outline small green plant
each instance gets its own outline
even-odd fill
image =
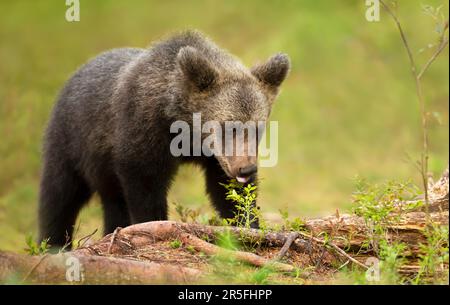
[[[192,245],[188,245],[186,248],[186,250],[192,254],[195,254],[197,252],[193,246]]]
[[[223,226],[233,225],[241,228],[250,229],[255,222],[259,222],[260,231],[264,232],[267,228],[266,224],[260,216],[260,212],[255,203],[256,201],[256,186],[252,184],[242,185],[244,184],[238,183],[235,179],[231,179],[228,184],[220,184],[227,189],[226,195],[226,199],[231,201],[235,205],[234,216],[235,217],[221,220]],[[261,238],[258,237],[254,238],[249,238],[242,233],[239,240],[247,251],[253,251],[260,246]]]
[[[421,254],[419,254],[419,272],[412,282],[415,284],[419,284],[425,282],[429,279],[433,279],[434,284],[440,281],[448,282],[448,272],[446,273],[447,279],[445,279],[444,264],[449,264],[449,249],[448,245],[449,241],[449,228],[437,225],[430,225],[425,229],[426,243],[421,243],[419,246]]]
[[[49,250],[50,246],[48,243],[49,239],[45,239],[40,242],[39,244],[36,242],[31,234],[27,235],[26,240],[27,248],[25,248],[25,251],[30,255],[41,255],[47,253]]]
[[[279,212],[283,220],[283,230],[292,231],[304,231],[305,229],[305,222],[301,218],[297,217],[292,220],[289,220],[289,214],[287,210],[288,209],[279,209]]]
[[[353,213],[364,218],[368,231],[369,238],[363,247],[369,250],[373,250],[376,254],[380,254],[380,240],[387,240],[387,235],[386,226],[391,223],[398,221],[402,213],[414,210],[424,204],[420,201],[412,201],[420,195],[420,189],[410,182],[401,182],[391,181],[381,184],[369,184],[363,179],[356,178],[356,190],[353,194],[353,202],[354,206]],[[413,202],[405,205],[399,203],[402,202]]]
[[[402,283],[404,280],[398,273],[399,268],[403,265],[405,260],[404,257],[407,251],[407,245],[403,243],[397,243],[389,242],[382,238],[379,242],[379,258],[381,259],[380,266],[380,272],[384,283],[389,284],[395,284]]]
[[[363,244],[363,250],[371,251],[381,260],[380,265],[380,271],[383,277],[383,282],[388,283],[401,283],[403,280],[397,272],[404,262],[404,258],[407,253],[408,249],[405,244],[390,241],[387,226],[392,223],[398,222],[402,213],[414,210],[421,206],[422,202],[416,200],[420,193],[420,189],[410,182],[402,182],[390,181],[380,184],[369,184],[365,180],[356,178],[356,190],[353,194],[354,213],[364,219],[367,230],[367,239]],[[405,202],[412,202],[407,204],[402,204]]]
[[[231,179],[228,184],[221,183],[227,190],[226,199],[232,201],[235,205],[236,212],[235,213],[235,217],[232,219],[227,219],[227,224],[233,224],[239,227],[247,228],[251,228],[252,223],[256,222],[259,217],[259,211],[255,205],[256,197],[256,192],[257,186],[250,183],[244,186],[243,184],[239,183],[234,179]]]
[[[358,215],[374,222],[387,222],[392,220],[392,212],[401,209],[406,212],[420,207],[423,203],[420,201],[414,201],[421,193],[418,187],[417,187],[409,181],[405,182],[389,181],[382,184],[370,184],[366,181],[357,177],[356,180],[356,190],[353,194],[353,202],[355,206],[354,212]],[[400,202],[409,202],[413,202],[406,205],[399,205]]]
[[[199,218],[199,223],[206,225],[219,226],[227,226],[228,224],[227,220],[225,219],[220,218],[220,216],[215,212],[213,212],[211,216],[205,215],[200,215]]]
[[[340,273],[338,281],[340,284],[344,283],[362,285],[391,285],[402,284],[406,282],[406,278],[399,274],[398,270],[404,263],[404,255],[407,249],[405,244],[401,243],[391,243],[383,239],[380,243],[380,254],[378,257],[379,261],[376,265],[372,265],[373,270],[377,270],[373,274],[370,270],[366,270],[350,265],[344,265],[339,267]]]
[[[275,272],[270,266],[266,266],[262,268],[261,268],[252,274],[251,274],[250,278],[250,282],[254,284],[260,284],[258,285],[268,284],[270,275],[275,273]]]
[[[198,210],[193,210],[178,203],[174,202],[173,204],[176,212],[182,222],[188,222],[189,220],[195,223],[200,214],[200,211]]]
[[[427,242],[419,244],[419,272],[412,280],[401,277],[397,272],[405,262],[405,257],[410,254],[407,245],[403,243],[394,242],[390,240],[387,227],[392,223],[398,223],[403,212],[413,212],[423,206],[424,202],[417,199],[420,194],[420,189],[408,181],[404,183],[392,181],[385,183],[372,185],[361,179],[357,179],[356,190],[353,195],[354,213],[362,217],[366,224],[368,237],[362,248],[368,251],[372,251],[380,260],[380,270],[384,283],[402,283],[406,281],[416,284],[425,283],[430,281],[434,283],[445,282],[444,277],[449,275],[444,270],[444,265],[449,262],[448,239],[448,227],[442,226],[438,224],[428,223],[423,232]]]
[[[182,246],[182,242],[180,240],[176,239],[170,242],[170,247],[173,249],[177,249],[181,247]]]
[[[238,250],[239,246],[239,242],[231,232],[226,231],[217,235],[217,245],[222,248],[230,250]]]

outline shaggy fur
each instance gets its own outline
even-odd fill
[[[207,191],[213,204],[222,217],[233,217],[232,205],[225,200],[224,188],[218,184],[238,175],[243,168],[251,168],[249,174],[256,175],[256,157],[231,158],[223,157],[173,157],[168,148],[174,135],[169,132],[171,123],[177,120],[192,121],[192,113],[201,112],[203,121],[214,120],[221,122],[228,120],[252,121],[267,120],[279,86],[289,71],[289,61],[286,55],[279,54],[250,70],[245,67],[237,60],[197,32],[185,32],[153,45],[147,49],[117,49],[106,52],[93,59],[79,69],[66,84],[60,94],[53,111],[45,137],[43,173],[40,190],[39,220],[40,238],[50,238],[51,245],[60,246],[67,242],[66,237],[71,238],[77,214],[95,191],[100,195],[104,212],[104,233],[111,233],[115,228],[146,221],[167,219],[167,192],[179,165],[184,162],[195,162],[205,169]]]

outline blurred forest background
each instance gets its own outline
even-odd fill
[[[276,167],[262,169],[259,202],[263,212],[271,220],[279,209],[287,209],[290,216],[318,216],[348,209],[356,175],[375,182],[390,179],[412,179],[419,185],[419,174],[407,157],[417,159],[421,150],[420,115],[407,57],[394,23],[384,11],[379,22],[368,22],[365,18],[365,6],[363,0],[331,1],[259,1],[255,0],[199,1],[127,1],[123,0],[81,1],[81,21],[69,23],[65,19],[65,1],[19,1],[0,1],[0,157],[0,249],[17,250],[24,248],[26,234],[36,235],[36,213],[40,172],[42,136],[57,93],[75,69],[100,52],[113,48],[129,46],[144,47],[174,31],[191,28],[201,30],[249,66],[279,51],[287,52],[292,60],[292,71],[273,110],[272,120],[279,120],[279,161]],[[430,171],[438,175],[448,162],[449,65],[447,49],[433,65],[423,80],[427,107],[434,115],[430,122]],[[426,46],[437,41],[434,19],[423,12],[422,5],[444,6],[442,10],[448,15],[448,0],[399,0],[398,13],[410,41],[411,47],[421,65],[433,52]],[[212,210],[204,193],[201,170],[186,166],[179,173],[170,194],[171,217],[176,218],[172,203],[177,203],[211,216]],[[101,209],[95,197],[80,215],[80,236],[101,227]]]

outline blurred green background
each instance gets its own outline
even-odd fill
[[[421,147],[419,111],[406,55],[392,20],[382,11],[380,22],[366,22],[364,1],[256,1],[170,1],[131,1],[127,0],[81,1],[81,21],[70,23],[65,20],[65,1],[38,1],[0,1],[0,40],[0,249],[21,250],[25,245],[25,234],[36,234],[36,213],[42,137],[56,94],[73,71],[90,58],[107,49],[128,46],[143,47],[173,31],[190,28],[198,29],[250,65],[280,51],[288,53],[292,60],[292,71],[274,108],[272,119],[279,121],[279,161],[276,167],[262,169],[259,204],[267,218],[275,222],[278,209],[288,209],[290,216],[308,217],[334,213],[335,209],[348,210],[355,174],[373,181],[411,178],[418,183],[419,175],[406,156],[417,159]],[[431,68],[423,81],[428,110],[438,113],[442,122],[432,119],[430,124],[431,136],[430,170],[438,174],[448,162],[449,135],[448,130],[449,87],[448,48]],[[422,4],[444,5],[444,12],[448,13],[448,1],[398,0],[398,13],[419,63],[423,63],[432,54],[432,50],[418,51],[437,40],[434,21],[422,11]],[[209,215],[213,213],[203,192],[203,181],[200,169],[185,167],[179,172],[168,202],[176,202]],[[80,216],[80,236],[101,227],[101,209],[95,197]],[[172,207],[171,217],[176,218]]]

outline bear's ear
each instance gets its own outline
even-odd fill
[[[254,66],[251,70],[252,73],[257,79],[275,89],[279,87],[286,77],[289,71],[290,67],[290,60],[287,54],[278,53],[270,58],[267,62]]]
[[[214,82],[218,76],[218,74],[216,70],[208,60],[196,49],[190,46],[187,46],[180,49],[177,56],[177,61],[183,73],[190,82],[195,85],[198,89],[202,91],[210,87]]]

